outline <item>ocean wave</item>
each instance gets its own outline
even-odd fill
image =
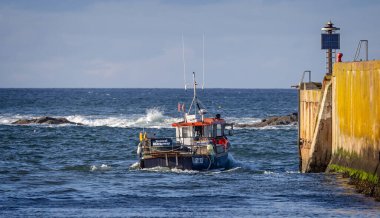
[[[131,170],[136,170],[140,169],[140,162],[138,161],[134,163],[128,168]]]
[[[200,171],[194,170],[185,170],[176,168],[172,168],[157,166],[159,167],[147,168],[141,169],[139,170],[153,172],[165,173],[169,173],[186,174],[193,174],[200,173]]]
[[[302,172],[298,171],[286,171],[287,174],[299,174]]]
[[[275,174],[275,172],[271,171],[264,170],[263,173],[264,174],[268,175],[269,174]]]
[[[295,124],[290,124],[288,125],[277,125],[273,126],[257,127],[252,127],[252,129],[263,130],[293,130],[298,128],[299,127]]]
[[[242,127],[235,127],[234,125],[234,129],[237,130],[247,129],[252,130],[294,130],[298,128],[298,125],[296,124],[290,124],[288,125],[275,125],[271,126],[257,127],[252,127],[248,126]],[[241,123],[239,124],[243,124],[245,123]]]
[[[15,115],[0,115],[0,124],[5,125],[11,124],[12,123],[20,119],[30,119],[35,117],[28,115],[21,115],[17,114]]]
[[[170,128],[172,123],[179,122],[182,118],[174,118],[164,115],[163,111],[157,108],[151,108],[147,109],[145,114],[120,115],[118,116],[91,115],[76,115],[62,116],[72,122],[76,123],[80,123],[86,126],[97,127],[101,126],[116,127],[126,128],[130,127],[147,128]],[[20,119],[34,119],[40,117],[35,115],[20,115],[0,115],[0,125],[10,125],[14,122]],[[57,126],[66,126],[72,124],[63,124],[61,125],[54,125]],[[52,117],[63,117],[58,115],[52,115]],[[43,125],[46,126],[53,126],[51,125]],[[37,125],[35,124],[29,124],[32,125]]]
[[[251,125],[253,125],[261,122],[262,120],[262,118],[249,117],[228,117],[226,118],[225,118],[228,123],[233,123],[235,124],[234,129],[238,130],[243,129],[263,130],[289,130],[298,129],[297,122],[296,122],[286,125],[270,125],[262,127],[256,127]]]
[[[95,127],[105,126],[109,127],[130,128],[171,128],[171,124],[175,122],[180,122],[182,119],[182,117],[171,117],[163,114],[165,112],[158,108],[151,108],[147,109],[145,114],[119,115],[114,116],[98,115],[74,115],[62,116],[72,122],[76,123],[80,123],[86,126]],[[225,118],[228,123],[243,124],[248,124],[248,127],[233,127],[237,130],[242,129],[255,129],[259,130],[282,129],[288,130],[289,129],[295,129],[298,127],[295,125],[271,126],[259,127],[249,127],[249,125],[260,122],[261,120],[260,118],[248,117],[227,117]],[[2,114],[0,117],[0,125],[10,125],[14,122],[20,119],[35,119],[42,116],[30,115],[25,115],[15,114],[17,115]],[[41,124],[44,126],[51,127],[73,125],[71,124],[51,125],[47,124]],[[58,115],[50,115],[53,117],[63,117]],[[29,124],[32,125],[42,125],[40,124]]]
[[[80,171],[85,172],[102,171],[106,171],[111,169],[111,166],[109,166],[106,164],[101,164],[100,166],[94,165],[76,165],[66,166],[62,168],[62,170],[67,171]]]
[[[89,126],[98,127],[98,126],[119,127],[125,128],[126,127],[151,128],[170,128],[173,122],[178,122],[182,119],[176,118],[172,118],[164,115],[162,111],[158,109],[154,108],[147,110],[145,115],[118,116],[105,117],[99,116],[86,116],[80,115],[66,116],[65,118],[72,122],[79,123]]]
[[[249,117],[227,117],[225,118],[228,123],[243,124],[255,124],[261,122],[262,119],[261,118]]]
[[[91,171],[101,171],[110,170],[111,168],[111,167],[105,164],[103,164],[99,166],[93,165],[91,165],[90,170]]]

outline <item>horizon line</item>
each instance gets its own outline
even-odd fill
[[[142,87],[137,88],[129,87],[86,87],[0,87],[0,89],[175,89],[182,90],[180,89],[186,90],[183,88],[162,88]],[[248,88],[242,87],[244,88],[203,88],[206,89],[296,89],[291,87],[287,88]],[[198,88],[198,90],[203,90],[200,88]]]

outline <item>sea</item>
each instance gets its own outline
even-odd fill
[[[297,125],[235,128],[233,136],[228,136],[232,145],[229,157],[232,163],[231,168],[206,171],[178,170],[159,167],[151,169],[139,169],[136,151],[140,132],[147,131],[163,137],[176,136],[171,123],[181,121],[183,114],[177,111],[178,102],[183,103],[188,110],[194,91],[179,89],[0,89],[0,217],[380,217],[380,203],[355,191],[347,179],[339,175],[319,173],[305,174],[300,173],[297,143]],[[218,113],[230,123],[251,124],[270,116],[285,115],[297,112],[297,90],[291,89],[198,89],[198,96],[212,117]],[[59,125],[36,124],[26,125],[12,125],[15,120],[36,118],[42,116],[62,117],[82,125],[67,124]]]

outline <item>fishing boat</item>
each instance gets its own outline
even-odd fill
[[[229,152],[231,145],[227,135],[232,135],[233,131],[233,123],[227,123],[218,113],[213,117],[206,117],[207,111],[197,96],[196,90],[197,86],[195,79],[195,73],[193,73],[194,88],[194,96],[188,112],[185,112],[184,105],[178,104],[178,110],[183,112],[183,120],[172,124],[176,131],[176,136],[172,138],[160,138],[146,132],[140,132],[140,142],[138,145],[137,151],[139,158],[140,168],[148,168],[161,167],[174,168],[186,170],[205,170],[221,168],[228,169],[230,164],[229,157]]]

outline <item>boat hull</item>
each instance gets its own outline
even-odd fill
[[[229,168],[229,164],[228,153],[222,153],[224,154],[219,154],[213,157],[209,155],[194,155],[188,156],[166,157],[155,157],[145,158],[140,160],[140,167],[145,168],[164,167],[180,169],[185,170],[205,170],[221,168]]]

